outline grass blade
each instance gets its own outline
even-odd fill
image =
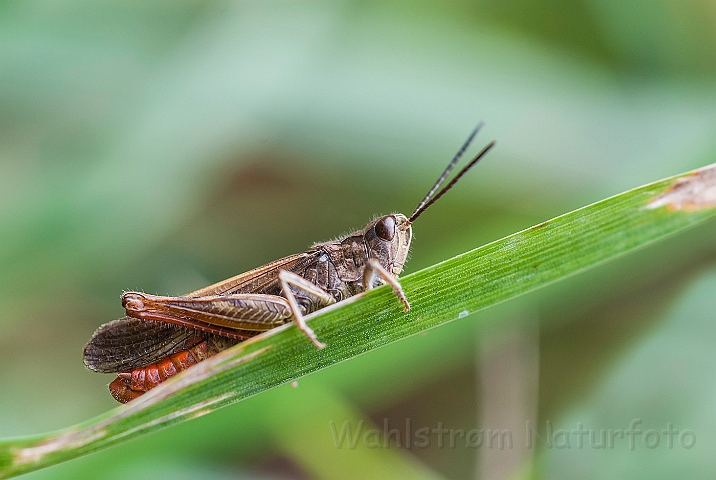
[[[212,411],[310,373],[557,281],[686,229],[716,215],[716,164],[695,171],[637,188],[566,214],[404,277],[401,281],[413,308],[405,315],[390,288],[381,288],[313,314],[311,325],[328,347],[318,351],[290,324],[239,345],[195,366],[133,402],[84,423],[59,432],[0,442],[0,477],[8,477],[64,461]]]

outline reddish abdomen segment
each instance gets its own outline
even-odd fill
[[[126,403],[140,396],[147,391],[155,387],[167,379],[205,359],[214,355],[218,351],[209,348],[208,339],[187,350],[173,354],[155,363],[127,372],[119,373],[116,379],[109,384],[110,393],[119,402]]]

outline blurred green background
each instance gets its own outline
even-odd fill
[[[69,426],[116,406],[106,387],[112,376],[91,373],[81,365],[81,348],[98,325],[124,314],[118,298],[122,290],[182,294],[363,226],[376,214],[412,210],[478,120],[487,122],[471,152],[495,138],[499,146],[462,183],[417,222],[408,273],[554,216],[641,184],[714,162],[716,148],[716,5],[707,0],[549,0],[274,2],[186,1],[135,2],[1,2],[0,14],[0,437],[26,435]],[[401,478],[674,478],[712,478],[716,472],[716,297],[716,224],[710,222],[679,236],[553,286],[366,355],[201,418],[86,457],[31,474],[26,478]],[[426,448],[397,446],[374,448],[362,436],[357,449],[336,448],[332,427],[405,429],[406,419],[414,428],[506,430],[512,433],[513,447],[467,446],[464,439],[431,435]],[[615,437],[612,447],[597,448],[601,435],[626,430],[637,420],[641,431],[656,430],[661,444],[648,449],[642,432],[630,449],[628,437]],[[570,449],[559,436],[526,447],[527,427],[568,431]],[[580,448],[571,430],[593,431]],[[664,431],[670,423],[677,432],[670,448]]]

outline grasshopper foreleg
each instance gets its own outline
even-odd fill
[[[402,288],[400,284],[395,277],[390,274],[378,261],[373,258],[369,258],[363,272],[363,282],[364,290],[370,290],[373,286],[376,276],[378,276],[391,286],[398,298],[404,304],[404,312],[406,312],[410,309],[410,305],[406,298]]]
[[[293,316],[294,321],[298,329],[306,335],[317,348],[321,349],[325,347],[325,344],[319,341],[311,328],[307,325],[303,315],[302,310],[297,301],[296,296],[290,287],[308,295],[312,299],[317,301],[319,308],[333,304],[337,301],[329,294],[322,289],[300,276],[294,273],[285,270],[281,270],[278,276],[284,294],[289,303]]]

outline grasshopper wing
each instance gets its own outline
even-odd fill
[[[108,373],[129,371],[158,361],[174,353],[188,349],[204,340],[208,336],[202,332],[170,324],[159,322],[148,322],[140,319],[125,317],[107,323],[98,328],[84,349],[83,358],[84,364],[90,369],[97,372]]]
[[[310,251],[286,257],[180,297],[161,297],[147,296],[165,303],[158,308],[139,313],[127,311],[133,315],[109,322],[99,327],[85,347],[84,352],[84,364],[91,370],[104,373],[125,372],[151,364],[175,353],[187,350],[213,335],[228,337],[222,343],[239,341],[286,322],[291,313],[284,298],[276,297],[282,293],[277,277],[280,270],[299,270],[313,261],[318,252]],[[128,291],[126,295],[147,295]],[[240,294],[260,294],[255,297]],[[180,303],[172,306],[172,301]]]

